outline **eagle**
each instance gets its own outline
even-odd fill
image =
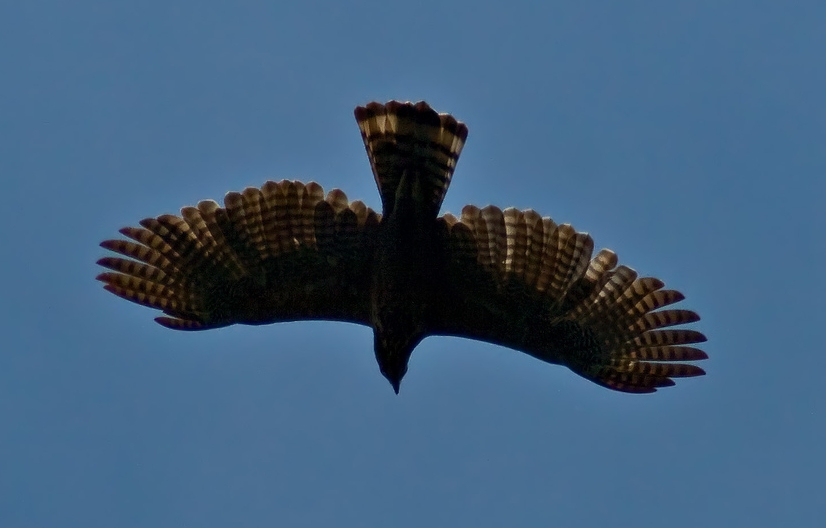
[[[258,325],[289,321],[322,320],[361,324],[374,329],[374,353],[380,370],[397,394],[413,349],[427,336],[453,336],[483,341],[520,351],[548,363],[564,365],[577,374],[606,388],[629,393],[649,393],[674,384],[673,378],[700,376],[706,372],[689,362],[707,359],[706,353],[693,345],[707,340],[701,332],[678,326],[700,320],[694,311],[669,307],[685,297],[654,277],[640,277],[606,248],[595,253],[592,237],[529,209],[465,206],[459,216],[439,213],[468,133],[467,126],[450,115],[434,111],[426,102],[388,102],[356,107],[355,114],[381,200],[381,214],[336,188],[326,194],[316,182],[268,181],[261,187],[226,193],[223,207],[211,199],[182,209],[180,216],[167,214],[139,221],[140,226],[120,229],[124,237],[103,241],[100,246],[118,255],[101,258],[97,263],[108,270],[96,276],[106,290],[126,300],[164,312],[154,320],[167,328],[190,331],[213,329],[235,324]]]

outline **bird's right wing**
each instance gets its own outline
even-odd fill
[[[315,319],[369,324],[369,297],[372,260],[380,216],[359,201],[348,202],[346,195],[337,188],[324,197],[322,188],[314,182],[306,183],[286,181],[268,182],[261,188],[248,188],[241,193],[228,193],[223,208],[213,201],[202,201],[195,207],[183,207],[181,216],[165,215],[140,221],[141,228],[124,228],[120,232],[131,240],[105,240],[100,246],[126,257],[104,257],[97,263],[110,270],[97,277],[108,291],[130,301],[163,311],[166,315],[155,319],[163,326],[183,330],[201,330],[236,324],[264,324],[276,322]]]
[[[706,359],[705,352],[689,345],[705,341],[705,337],[697,331],[670,327],[699,320],[695,312],[679,309],[661,309],[684,299],[678,291],[663,289],[663,281],[649,277],[639,278],[631,268],[617,264],[617,256],[611,250],[602,250],[592,258],[593,242],[589,234],[576,232],[570,225],[559,225],[533,211],[466,206],[460,219],[448,214],[439,219],[446,276],[443,298],[432,318],[430,333],[478,339],[519,350],[547,362],[562,364],[591,381],[612,389],[627,392],[654,392],[657,388],[675,384],[671,378],[704,375],[702,368],[678,362]]]

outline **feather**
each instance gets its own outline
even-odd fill
[[[241,193],[227,193],[224,209],[211,201],[203,201],[196,207],[184,207],[181,216],[165,215],[143,220],[140,228],[124,228],[120,232],[135,241],[105,240],[100,246],[130,258],[104,257],[97,262],[112,271],[97,275],[108,291],[132,302],[160,310],[174,317],[159,317],[158,323],[169,328],[184,330],[199,330],[246,322],[257,324],[306,316],[367,323],[367,289],[361,271],[369,261],[369,254],[358,253],[376,235],[377,215],[361,203],[351,206],[343,192],[333,189],[324,202],[324,191],[314,182],[307,184],[284,181],[265,183],[260,189],[248,188]],[[294,284],[318,280],[319,287],[308,284],[301,290],[294,290]],[[347,266],[334,261],[346,257]],[[311,292],[305,299],[297,291]],[[281,289],[266,293],[272,287]]]
[[[391,213],[402,174],[405,169],[420,179],[422,188],[434,217],[439,209],[452,179],[453,172],[467,136],[467,127],[448,114],[438,114],[425,103],[401,103],[392,101],[384,105],[375,102],[355,109],[355,117],[359,126],[377,186],[381,196],[383,209],[382,214],[386,216]]]

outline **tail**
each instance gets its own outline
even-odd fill
[[[400,182],[405,171],[418,180],[412,188],[420,190],[427,209],[432,209],[432,218],[436,217],[448,188],[460,154],[468,133],[467,126],[448,114],[439,114],[423,101],[417,103],[390,101],[385,104],[373,102],[355,109],[355,116],[357,120],[381,197],[384,216],[389,216],[392,212]]]

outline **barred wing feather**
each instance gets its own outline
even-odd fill
[[[706,359],[706,353],[690,345],[706,341],[702,334],[693,330],[669,328],[700,319],[693,311],[668,307],[684,298],[678,291],[664,289],[663,281],[648,277],[641,278],[630,268],[618,264],[616,255],[609,250],[602,250],[592,257],[593,241],[588,234],[576,232],[569,224],[558,225],[549,218],[543,218],[533,211],[466,206],[460,218],[447,214],[439,219],[442,244],[445,252],[449,288],[439,313],[433,317],[433,333],[482,340],[519,350],[547,362],[565,365],[578,374],[601,385],[619,391],[643,393],[674,384],[673,378],[703,375],[704,371],[696,366],[679,362]]]
[[[333,320],[369,325],[369,272],[380,216],[359,201],[350,202],[341,190],[333,190],[325,197],[319,184],[286,181],[268,182],[261,188],[248,188],[241,193],[228,193],[223,208],[213,201],[201,201],[197,207],[184,207],[180,216],[165,215],[140,221],[141,228],[125,228],[120,231],[127,239],[104,240],[101,246],[123,256],[102,258],[97,263],[111,270],[97,277],[108,291],[130,301],[163,311],[165,315],[155,320],[163,326],[181,330],[204,330],[238,323],[257,324],[310,319]]]

